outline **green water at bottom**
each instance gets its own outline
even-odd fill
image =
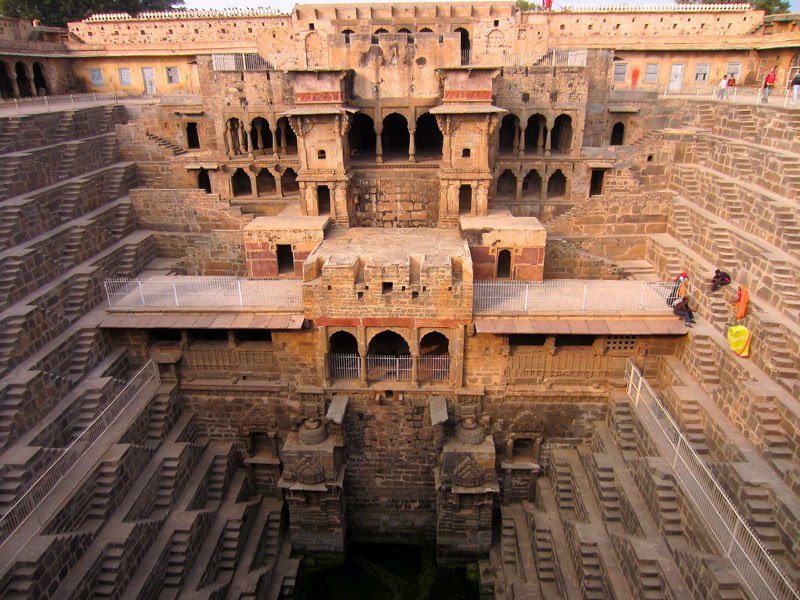
[[[478,582],[468,580],[465,568],[439,567],[436,563],[435,548],[431,546],[417,546],[349,543],[347,549],[345,563],[336,565],[325,565],[308,560],[301,564],[296,600],[479,600]]]

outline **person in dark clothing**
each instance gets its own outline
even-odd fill
[[[714,275],[711,280],[711,290],[712,292],[716,291],[719,287],[730,284],[731,278],[729,274],[716,268]]]
[[[693,312],[689,305],[689,298],[687,295],[674,305],[673,309],[673,313],[684,318],[687,327],[691,327],[694,322]]]

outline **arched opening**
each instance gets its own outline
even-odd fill
[[[525,147],[526,153],[533,153],[542,151],[545,146],[546,126],[546,120],[544,116],[540,114],[533,114],[528,119],[525,134]]]
[[[239,196],[252,195],[252,187],[250,178],[242,168],[237,168],[232,177],[232,185],[234,197]]]
[[[381,135],[383,151],[385,157],[407,157],[408,155],[410,137],[408,129],[408,123],[406,118],[398,113],[391,113],[383,119],[383,129]]]
[[[511,277],[511,251],[504,249],[497,254],[497,268],[496,277],[499,279],[507,279]]]
[[[548,180],[547,191],[547,198],[553,198],[565,195],[567,181],[565,176],[561,170],[559,169],[552,174]]]
[[[432,29],[425,27],[420,30],[419,33],[433,33]]]
[[[342,331],[336,331],[329,339],[329,348],[328,360],[332,379],[360,379],[361,362],[358,350],[358,344],[356,338],[348,332]]]
[[[375,35],[382,34],[386,34],[390,32],[384,28],[378,28],[374,33]]]
[[[33,76],[34,90],[38,96],[45,96],[49,94],[49,91],[44,73],[44,69],[40,63],[36,62],[33,65]]]
[[[470,64],[470,50],[471,46],[468,31],[463,28],[457,28],[454,32],[460,34],[461,65],[466,65]]]
[[[211,194],[211,184],[209,174],[207,169],[201,167],[197,174],[197,181],[198,189],[205,190],[206,194]]]
[[[517,178],[511,170],[505,170],[498,179],[497,186],[497,198],[514,198],[516,194]]]
[[[368,380],[410,380],[411,370],[412,361],[408,344],[403,337],[392,331],[386,330],[373,337],[368,346],[367,359]]]
[[[199,140],[199,136],[196,122],[187,122],[186,125],[186,135],[187,147],[190,149],[198,149],[200,146]]]
[[[449,350],[449,341],[447,337],[441,333],[437,332],[430,332],[423,336],[420,343],[418,373],[420,381],[446,381],[449,376],[450,359]]]
[[[624,141],[624,125],[621,121],[614,124],[612,129],[610,141],[610,145],[614,146],[618,146],[623,145]]]
[[[419,157],[433,157],[438,158],[442,156],[443,137],[435,118],[431,113],[425,113],[418,117],[414,134],[416,154]]]
[[[292,130],[287,117],[282,117],[277,121],[276,125],[279,131],[279,143],[281,152],[287,154],[297,153],[297,138],[295,134]]]
[[[15,94],[12,81],[9,75],[8,66],[5,61],[0,61],[0,96],[5,99],[14,97]]]
[[[276,244],[276,254],[278,269],[278,273],[282,275],[293,275],[295,272],[294,257],[291,244]]]
[[[322,216],[325,215],[330,215],[331,211],[330,190],[327,185],[319,185],[317,188],[317,203],[318,215]]]
[[[459,189],[459,215],[466,215],[471,214],[472,204],[472,187],[468,184],[462,184]]]
[[[342,31],[342,33],[345,37],[345,43],[348,44],[350,43],[350,37],[354,32],[350,29],[346,29]]]
[[[499,153],[504,154],[513,153],[517,151],[517,145],[519,126],[519,120],[517,116],[512,114],[508,114],[503,118],[499,132],[498,144],[499,146]]]
[[[565,153],[569,153],[572,139],[572,130],[571,119],[568,115],[562,114],[557,117],[554,123],[551,135],[551,150]]]
[[[326,151],[324,150],[319,150],[318,153],[318,160],[325,160],[326,158]]]
[[[538,172],[532,169],[528,173],[523,179],[522,192],[523,197],[538,199],[541,195],[542,185],[542,179]]]
[[[272,148],[272,133],[268,121],[261,117],[257,117],[252,120],[250,134],[251,144],[252,150],[260,150],[264,151]]]
[[[376,147],[376,136],[373,119],[364,113],[355,113],[348,136],[351,157],[365,157],[374,158]]]
[[[292,168],[288,168],[281,174],[281,187],[283,195],[297,193],[299,190],[299,185],[297,182],[297,174]]]
[[[256,186],[258,195],[273,195],[276,191],[276,185],[275,178],[271,172],[266,168],[262,168],[258,173],[256,180]]]
[[[529,460],[533,462],[538,462],[538,456],[536,456],[537,445],[533,439],[529,438],[515,438],[513,444],[513,448],[512,452],[515,459]]]
[[[20,97],[30,97],[34,94],[31,88],[31,82],[25,66],[23,62],[16,62],[15,69],[18,89]]]
[[[407,28],[404,27],[397,30],[397,33],[402,33],[409,34],[413,33]]]
[[[226,131],[226,138],[230,154],[239,155],[247,151],[247,136],[244,130],[244,125],[239,119],[234,117],[229,119],[227,122]]]

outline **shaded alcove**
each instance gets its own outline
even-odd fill
[[[289,244],[276,244],[276,254],[279,274],[292,275],[295,273],[294,257],[291,245]]]
[[[329,343],[330,347],[329,353],[334,354],[347,354],[358,355],[358,344],[356,338],[351,333],[343,331],[339,331],[331,335]]]
[[[542,179],[537,170],[531,169],[523,179],[522,192],[522,197],[538,198],[541,196],[542,184]]]
[[[203,190],[210,195],[211,192],[211,186],[210,177],[207,169],[201,167],[197,174],[197,182],[198,188]]]
[[[406,118],[402,115],[398,113],[391,113],[384,118],[383,123],[383,129],[381,135],[382,146],[384,156],[389,157],[407,157],[408,155],[410,137],[408,129],[408,123]]]
[[[465,29],[460,27],[453,31],[460,34],[461,65],[466,65],[470,64],[470,55],[471,45],[469,36],[469,32]]]
[[[623,145],[624,141],[624,134],[625,128],[623,122],[618,122],[614,124],[612,129],[610,141],[610,145],[615,146]]]
[[[503,249],[498,252],[497,259],[497,268],[496,277],[499,279],[507,279],[511,277],[511,252],[507,249]]]
[[[12,80],[9,74],[9,67],[5,61],[0,61],[0,96],[3,98],[13,98],[15,94]]]
[[[272,131],[267,120],[262,117],[257,117],[252,120],[251,125],[250,136],[251,146],[253,150],[262,150],[272,149],[273,141]]]
[[[462,184],[459,189],[459,214],[464,215],[471,214],[472,204],[472,187],[468,184]]]
[[[365,157],[374,158],[376,150],[376,136],[373,119],[369,115],[359,112],[354,115],[352,124],[348,133],[348,139],[351,155],[354,157]]]
[[[299,185],[297,182],[297,173],[291,168],[287,168],[281,175],[281,187],[283,195],[295,193],[299,191]]]
[[[568,153],[570,149],[572,140],[572,119],[567,115],[563,114],[556,117],[551,134],[551,140],[552,144],[551,149],[562,153]]]
[[[20,97],[29,97],[34,95],[31,86],[31,81],[24,63],[18,61],[15,66],[17,85]]]
[[[266,168],[262,168],[259,172],[256,178],[257,195],[270,195],[276,193],[276,185],[275,178],[271,172]]]
[[[552,174],[548,180],[547,191],[547,198],[553,198],[562,196],[566,194],[567,181],[565,176],[561,170],[559,169]]]
[[[515,150],[519,127],[519,120],[517,116],[512,114],[508,114],[503,118],[499,132],[498,139],[498,150],[500,154],[506,154],[511,153]]]
[[[232,183],[233,195],[236,196],[252,195],[252,187],[250,178],[242,168],[237,168],[232,177]]]
[[[49,90],[44,72],[44,69],[38,61],[33,64],[33,82],[36,95],[41,96],[49,95]]]
[[[318,215],[330,215],[331,211],[331,201],[330,190],[327,185],[319,185],[317,188],[317,203]]]
[[[276,124],[279,133],[278,138],[279,147],[282,152],[288,154],[297,153],[297,138],[295,134],[292,130],[287,117],[281,117]]]
[[[186,125],[186,135],[187,147],[190,149],[198,149],[200,145],[197,124],[196,122],[187,122]]]
[[[402,336],[393,331],[387,330],[375,335],[369,342],[367,356],[410,356],[410,352],[408,344]]]
[[[527,122],[525,134],[525,147],[526,153],[533,153],[541,151],[545,147],[546,141],[546,118],[542,115],[537,113],[529,117]]]
[[[415,132],[414,134],[416,155],[419,157],[441,157],[442,153],[443,137],[435,118],[431,113],[424,113],[417,118]]]
[[[516,196],[517,177],[509,170],[505,170],[498,179],[497,186],[497,198],[512,198]]]

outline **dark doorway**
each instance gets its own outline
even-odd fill
[[[470,65],[470,50],[471,46],[468,31],[463,28],[458,28],[454,31],[460,34],[461,63],[463,65]]]
[[[236,196],[252,195],[252,187],[250,178],[242,168],[238,168],[233,174],[232,179],[233,195]]]
[[[406,118],[398,113],[392,113],[383,119],[382,143],[384,156],[407,157],[408,155],[410,137],[408,129],[408,123]]]
[[[197,181],[198,189],[203,189],[207,194],[211,194],[211,184],[209,175],[208,171],[204,168],[200,168],[197,175]]]
[[[567,181],[566,178],[560,169],[552,174],[548,180],[547,193],[547,197],[551,198],[563,196],[566,192],[566,185]]]
[[[187,147],[190,149],[197,149],[200,147],[198,131],[196,122],[188,122],[186,125],[186,133]]]
[[[287,244],[276,244],[276,251],[279,274],[293,275],[295,272],[294,259],[291,245]]]
[[[441,356],[449,354],[449,340],[444,334],[437,332],[429,332],[420,339],[420,356]]]
[[[402,336],[392,331],[387,330],[375,335],[370,342],[368,348],[368,355],[377,356],[375,355],[394,356],[410,356],[410,352],[408,344]]]
[[[350,36],[354,33],[351,29],[346,29],[342,31],[342,33],[345,37],[345,43],[348,44],[350,43]]]
[[[459,194],[459,214],[464,215],[471,214],[472,204],[472,188],[469,184],[460,185]]]
[[[569,153],[572,139],[572,133],[571,118],[567,115],[562,114],[557,117],[554,123],[551,135],[552,144],[551,149],[563,153]]]
[[[603,183],[604,179],[605,169],[592,169],[591,173],[590,190],[589,195],[592,196],[601,195],[603,192]]]
[[[271,195],[276,193],[276,187],[275,178],[271,172],[266,168],[262,168],[259,172],[256,178],[256,186],[258,195]]]
[[[515,115],[509,114],[504,117],[501,124],[498,141],[499,149],[499,153],[504,154],[513,153],[517,146],[518,126],[519,120]]]
[[[435,117],[430,113],[425,113],[416,120],[415,141],[415,147],[417,156],[427,157],[441,157],[442,153],[443,136],[439,128]]]
[[[358,344],[356,338],[348,332],[343,331],[339,331],[330,336],[330,354],[349,354],[358,355]]]
[[[618,122],[613,125],[610,142],[610,145],[615,146],[623,145],[624,141],[624,123]]]
[[[509,250],[503,249],[497,254],[497,272],[496,277],[499,279],[507,279],[511,277],[511,254]]]
[[[497,198],[514,198],[516,194],[517,178],[510,170],[505,170],[498,179],[497,188]]]
[[[525,148],[526,152],[534,153],[544,149],[545,139],[544,140],[546,124],[546,120],[544,116],[540,114],[536,114],[529,117],[526,128],[525,135]]]
[[[44,73],[44,69],[40,63],[35,62],[33,66],[33,80],[35,92],[39,96],[45,96],[49,94],[49,91]]]
[[[0,61],[0,96],[5,99],[8,98],[13,98],[15,94],[12,81],[9,75],[8,66],[4,61]]]
[[[523,180],[522,191],[522,196],[530,198],[538,198],[541,196],[542,184],[542,178],[536,170],[530,170]]]
[[[351,156],[356,157],[364,157],[374,158],[376,147],[376,136],[373,119],[367,115],[359,112],[355,114],[348,136]]]
[[[297,153],[297,138],[292,130],[288,120],[286,117],[281,117],[277,123],[279,134],[279,145],[282,152],[288,154]]]
[[[272,144],[273,142],[271,129],[267,120],[261,117],[257,117],[251,121],[251,129],[250,134],[252,150],[260,150],[264,151],[268,149],[272,149]]]
[[[31,82],[28,76],[25,66],[22,62],[16,62],[15,69],[18,89],[19,91],[20,97],[30,97],[34,94],[31,88]]]
[[[330,215],[331,209],[330,188],[326,185],[319,185],[317,189],[318,211],[318,215]]]
[[[299,186],[297,182],[297,173],[291,168],[287,168],[281,176],[281,187],[283,195],[295,193],[299,191]]]

